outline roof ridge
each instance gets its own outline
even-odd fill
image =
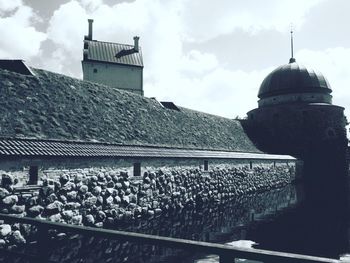
[[[134,47],[134,45],[130,44],[126,44],[114,42],[107,41],[93,40],[85,40],[83,41],[96,42],[105,43],[109,44],[113,44],[125,46]],[[141,49],[140,45],[139,48],[140,49]]]

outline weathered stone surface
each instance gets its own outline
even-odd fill
[[[17,203],[18,201],[18,197],[15,195],[10,195],[2,199],[3,204],[10,206],[11,206]]]
[[[57,213],[57,214],[50,215],[48,219],[53,222],[61,222],[61,214]]]
[[[72,217],[72,224],[77,225],[81,225],[83,220],[82,215],[76,215]]]
[[[92,205],[96,205],[97,201],[97,197],[93,196],[91,197],[90,197],[83,202],[83,206],[88,208],[94,206]]]
[[[27,201],[26,203],[29,207],[37,205],[39,201],[39,197],[37,196],[32,196],[34,197],[30,197]]]
[[[77,192],[75,191],[71,191],[66,194],[67,199],[69,202],[74,201],[76,201],[77,197]]]
[[[50,204],[45,207],[45,212],[50,215],[60,213],[62,211],[64,204],[59,201],[54,201],[54,202]]]
[[[18,205],[13,205],[9,210],[10,213],[19,214],[23,213],[24,211],[25,213],[25,207],[24,205],[20,206]]]
[[[84,194],[88,192],[88,186],[86,185],[81,185],[79,189],[79,192],[82,194]]]
[[[89,214],[85,216],[85,221],[86,225],[90,226],[93,225],[94,225],[95,221],[94,217],[92,216],[94,215]]]
[[[99,186],[98,186],[94,187],[94,189],[92,191],[92,193],[96,196],[100,195],[102,191],[102,188]]]
[[[39,194],[40,196],[44,197],[44,198],[48,196],[52,193],[54,192],[54,191],[53,187],[49,186],[44,186],[40,189]]]
[[[6,245],[6,241],[4,239],[0,239],[0,248],[4,248]]]
[[[1,224],[0,227],[0,238],[2,238],[6,236],[11,233],[11,225],[7,224]]]
[[[8,195],[9,195],[8,189],[7,191],[5,188],[0,187],[0,200]]]
[[[113,204],[114,198],[111,196],[109,196],[106,200],[106,204],[110,204],[108,205]]]
[[[10,237],[11,243],[18,245],[25,244],[26,242],[26,241],[19,230],[17,230],[13,232],[12,233]]]
[[[65,209],[71,210],[78,209],[81,207],[81,204],[77,202],[69,202],[65,204]]]
[[[67,192],[75,190],[76,187],[75,183],[71,182],[67,182],[67,183],[63,185],[62,190],[67,191]]]
[[[29,208],[28,213],[29,216],[34,217],[38,216],[39,215],[43,212],[44,208],[42,206],[38,205],[36,206],[32,206],[34,207]]]
[[[61,213],[63,218],[64,219],[69,221],[73,218],[74,214],[72,210],[67,210],[65,211],[64,211]]]

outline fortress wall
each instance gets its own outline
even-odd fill
[[[29,173],[30,167],[37,167],[38,171],[39,183],[41,184],[44,179],[50,179],[57,180],[62,174],[66,174],[72,177],[80,173],[84,174],[97,173],[104,173],[108,171],[118,174],[125,171],[130,176],[134,175],[135,164],[140,163],[140,171],[136,176],[141,176],[148,171],[155,171],[165,169],[174,169],[180,171],[186,169],[198,169],[201,171],[205,171],[205,163],[208,163],[208,170],[241,168],[246,167],[250,169],[257,167],[269,168],[272,167],[284,166],[295,167],[295,160],[270,160],[238,159],[191,159],[179,158],[175,159],[155,158],[127,158],[123,159],[109,158],[55,158],[49,159],[41,158],[31,159],[27,158],[22,160],[10,159],[1,161],[0,166],[0,174],[9,174],[18,180],[18,185],[27,185],[29,178]]]
[[[260,108],[248,112],[248,119],[244,124],[246,130],[251,140],[254,141],[260,150],[272,153],[285,154],[301,157],[323,148],[323,152],[329,151],[329,153],[340,150],[346,146],[346,132],[345,128],[346,119],[343,113],[344,109],[338,106],[321,104],[308,104],[306,105],[284,105]]]

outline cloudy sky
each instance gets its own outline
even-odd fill
[[[122,43],[132,44],[134,35],[139,35],[144,57],[144,88],[146,96],[174,102],[179,105],[206,112],[232,118],[237,116],[244,117],[246,112],[257,106],[257,94],[259,86],[265,76],[277,66],[287,63],[290,57],[290,25],[294,26],[295,54],[297,62],[321,71],[328,79],[333,90],[334,103],[350,109],[350,17],[350,1],[346,0],[160,0],[138,0],[132,1],[97,0],[0,0],[0,58],[24,58],[30,66],[41,68],[75,77],[82,78],[81,64],[83,43],[83,37],[87,32],[87,18],[94,18],[94,39]],[[350,110],[345,112],[350,118]]]

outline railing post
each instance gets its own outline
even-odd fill
[[[49,227],[44,224],[38,224],[37,226],[38,236],[37,243],[38,247],[38,251],[37,251],[39,258],[40,258],[39,263],[45,263],[49,262],[50,254],[50,242],[48,234]]]
[[[220,254],[219,257],[219,263],[233,263],[235,262],[235,258],[231,256],[230,256],[227,254]]]

